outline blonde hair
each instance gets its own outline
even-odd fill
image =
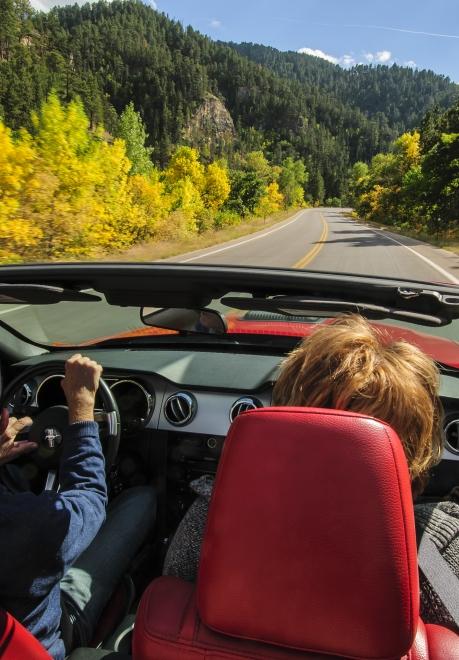
[[[294,350],[288,356],[281,366],[281,371],[273,392],[273,405],[331,408],[359,412],[376,417],[388,423],[397,433],[404,447],[414,491],[422,490],[430,468],[441,460],[443,442],[441,430],[442,408],[439,398],[439,373],[435,363],[418,348],[404,341],[391,341],[382,330],[374,328],[361,316],[349,315],[336,318],[330,323],[321,325]]]

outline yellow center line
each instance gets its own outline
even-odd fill
[[[328,237],[329,229],[328,224],[324,217],[321,213],[321,219],[323,224],[323,228],[322,233],[316,245],[303,257],[297,262],[293,266],[292,268],[303,269],[313,261],[317,256],[322,249]]]

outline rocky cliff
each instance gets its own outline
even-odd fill
[[[225,151],[225,147],[231,144],[236,136],[236,132],[233,120],[229,112],[222,101],[214,95],[208,93],[183,132],[185,140],[211,156]]]

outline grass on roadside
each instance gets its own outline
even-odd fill
[[[209,230],[201,234],[191,235],[185,238],[154,241],[134,246],[123,252],[109,255],[97,260],[108,261],[157,261],[197,250],[199,250],[232,240],[264,229],[285,220],[296,213],[298,209],[290,209],[286,211],[281,211],[265,219],[257,217],[249,218],[236,225],[217,230]]]

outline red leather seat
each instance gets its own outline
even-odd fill
[[[410,482],[403,449],[395,432],[388,425],[362,415],[338,411],[294,408],[267,408],[240,415],[231,427],[217,474],[202,551],[197,586],[167,576],[154,581],[143,595],[138,611],[133,640],[134,660],[270,658],[338,658],[434,660],[459,658],[459,637],[437,626],[424,626],[419,618],[418,566]]]
[[[3,660],[52,660],[51,656],[31,633],[27,630],[12,616],[3,610],[0,610],[0,657]]]

